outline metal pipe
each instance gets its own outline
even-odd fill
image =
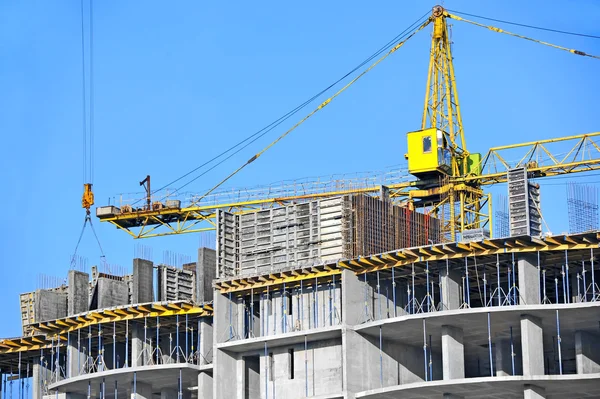
[[[180,352],[179,333],[179,326],[180,324],[179,315],[176,315],[176,361],[178,364],[180,361],[180,357],[179,350]],[[172,352],[170,348],[170,351],[169,356],[171,356]]]
[[[556,316],[557,334],[558,354],[559,360],[559,370],[561,376],[563,374],[562,361],[561,341],[560,330],[559,312],[557,308],[556,312]]]
[[[232,316],[232,294],[230,291],[229,296],[229,340],[232,340],[233,338]]]
[[[115,386],[114,395],[114,399],[118,399],[118,383],[116,379],[115,382]]]
[[[196,349],[198,354],[197,359],[197,365],[200,365],[201,361],[202,354],[201,347],[201,319],[199,316],[197,323],[197,347]]]
[[[596,287],[595,280],[594,261],[594,255],[593,248],[590,249],[591,255],[590,259],[591,265],[592,287],[592,301],[596,301],[596,293],[595,289]]]
[[[303,298],[304,300],[303,291],[303,280],[300,280],[300,312],[301,324],[300,322],[301,329],[304,329],[304,309]]]
[[[271,370],[270,369],[270,360],[268,354],[267,345],[266,341],[264,344],[264,348],[265,368],[265,395],[266,399],[268,399],[268,375]]]
[[[414,263],[412,263],[412,305],[412,314],[415,314],[415,272]]]
[[[433,381],[433,377],[432,360],[432,336],[430,333],[429,338],[429,371],[430,381]]]
[[[429,263],[430,262],[426,261],[426,285],[427,305],[427,311],[430,312],[431,312],[431,300],[429,282]]]
[[[335,273],[333,276],[332,274],[333,291],[332,296],[333,294],[333,303],[332,312],[334,312],[333,317],[332,323],[331,323],[333,326],[333,321],[335,321],[336,302],[336,296],[337,294],[336,289]]]
[[[566,267],[562,266],[562,276],[563,294],[563,299],[564,303],[567,303],[567,288],[565,278],[565,268]]]
[[[126,324],[125,341],[125,361],[124,366],[125,368],[129,367],[129,358],[128,354],[129,350],[129,338],[128,340],[129,335],[128,320],[126,320]]]
[[[71,378],[70,365],[70,353],[72,352],[70,342],[70,332],[67,332],[67,346],[66,351],[65,368],[66,366],[65,374],[67,378]]]
[[[515,354],[514,350],[513,333],[513,329],[511,325],[510,328],[510,338],[511,356],[512,374],[514,377],[515,373]]]
[[[304,348],[305,368],[305,396],[309,397],[308,396],[308,371],[307,346],[307,337],[305,334],[304,339]]]
[[[113,320],[113,336],[112,334],[113,340],[113,369],[116,369],[116,324]]]
[[[158,366],[159,362],[159,354],[160,350],[159,344],[160,324],[160,316],[157,316],[156,319],[157,324],[156,329],[156,363]]]
[[[333,324],[333,310],[332,303],[333,305],[332,296],[332,283],[330,283],[329,286],[329,304],[328,302],[329,310],[329,325],[332,326]],[[334,274],[333,277],[334,278],[335,278]]]
[[[540,252],[538,249],[537,254],[537,264],[538,276],[538,280],[542,279],[541,278],[541,271],[540,256]],[[542,294],[540,290],[541,288],[538,287],[538,303],[542,304]]]
[[[55,359],[56,363],[56,381],[58,382],[60,375],[60,334],[58,334],[57,343],[57,355]]]
[[[368,288],[367,277],[367,273],[364,273],[364,289],[365,313],[365,321],[368,321],[369,317],[368,316]]]
[[[22,397],[23,391],[22,393],[21,374],[21,364],[22,354],[23,353],[19,352],[18,357],[18,395],[19,399],[23,399]]]
[[[396,295],[396,286],[395,275],[394,273],[395,267],[392,267],[392,271],[391,269],[392,275],[392,291],[393,301],[394,313],[394,317],[398,316],[397,315]]]
[[[468,263],[468,257],[465,257],[465,272],[466,288],[466,292],[467,304],[469,308],[470,306],[470,286],[469,282]]]
[[[586,261],[582,260],[582,271],[583,289],[583,302],[587,302],[587,290],[586,277],[585,262]]]
[[[382,389],[383,387],[383,360],[382,341],[382,327],[380,324],[379,331],[379,354],[380,360],[380,382]]]
[[[377,292],[378,298],[377,296],[378,303],[379,315],[379,320],[383,319],[382,318],[381,298],[380,285],[380,275],[378,270],[376,273],[377,284],[376,289],[377,287]]]
[[[282,322],[283,320],[282,331],[284,333],[286,333],[287,327],[287,295],[285,281],[283,284],[282,301],[283,315]]]
[[[483,280],[484,296],[484,301],[483,306],[486,307],[488,306],[487,297],[487,285],[486,274],[484,270],[483,276]]]
[[[87,399],[91,399],[91,380],[88,380],[88,386],[87,395]]]
[[[559,302],[558,282],[558,278],[555,277],[554,279],[555,283],[555,303],[558,304]]]
[[[88,329],[88,371],[87,371],[89,374],[92,370],[93,364],[92,345],[92,329],[91,324]]]
[[[137,399],[137,372],[134,372],[133,375],[133,392],[134,396],[133,399]]]
[[[517,293],[516,276],[517,264],[515,261],[515,256],[514,252],[510,255],[512,255],[512,285],[513,283],[512,289],[513,305],[517,305],[518,299]]]
[[[178,398],[181,399],[182,399],[182,370],[180,367],[179,371],[178,384]]]
[[[105,399],[106,398],[105,383],[105,378],[102,378],[101,388],[102,394],[102,399]]]
[[[254,305],[253,288],[251,288],[251,291],[250,296],[251,294],[250,303],[250,316],[249,321],[250,329],[250,333],[254,338]]]
[[[566,281],[567,302],[568,300],[567,304],[571,302],[571,296],[569,278],[569,272],[568,257],[568,253],[566,249],[565,252],[565,261]]]
[[[427,349],[426,330],[426,326],[425,319],[422,320],[423,330],[423,345],[424,361],[425,381],[429,381],[428,374]]]
[[[488,338],[489,357],[490,363],[490,376],[494,377],[493,376],[494,374],[493,367],[493,359],[492,348],[491,327],[491,321],[490,312],[488,312],[487,315]]]
[[[185,319],[185,359],[186,363],[188,363],[189,355],[189,339],[188,335],[189,327],[188,321],[189,322],[188,314],[186,312]],[[193,341],[193,327],[192,329],[192,343]]]
[[[103,349],[102,340],[102,325],[98,323],[98,369],[99,371],[103,371],[104,364],[103,359],[103,354],[102,347]]]
[[[496,264],[497,274],[497,287],[498,295],[497,293],[498,299],[498,306],[500,306],[502,305],[501,294],[501,288],[500,273],[500,269],[499,254],[497,254],[497,260]]]
[[[318,313],[318,281],[316,277],[315,280],[314,293],[315,303],[314,301],[315,309],[314,315],[315,317],[315,328],[318,327],[319,322]]]

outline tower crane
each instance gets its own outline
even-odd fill
[[[598,56],[541,41],[469,20],[453,14],[441,6],[436,6],[429,17],[403,40],[399,42],[374,63],[290,129],[201,197],[183,205],[179,200],[151,201],[149,188],[146,193],[147,204],[137,208],[129,205],[97,207],[97,217],[103,222],[111,223],[136,239],[213,230],[215,226],[215,215],[217,208],[240,213],[289,203],[349,194],[380,195],[380,186],[354,185],[346,189],[328,190],[309,189],[300,194],[294,190],[282,190],[280,195],[250,195],[244,200],[229,200],[227,196],[214,190],[230,177],[257,159],[266,151],[314,114],[325,107],[335,98],[382,61],[395,52],[415,34],[431,24],[433,28],[425,98],[420,130],[407,133],[408,150],[405,156],[408,161],[408,170],[415,180],[395,180],[386,185],[393,200],[441,219],[444,238],[454,242],[460,233],[470,229],[491,227],[491,195],[483,191],[484,186],[507,182],[508,169],[526,166],[530,177],[544,177],[596,170],[600,170],[600,147],[593,139],[600,137],[598,132],[491,148],[484,155],[468,152],[462,121],[448,28],[448,19],[467,23],[499,33],[531,41],[580,56],[600,59]],[[555,142],[570,147],[563,155],[554,154],[552,147]],[[523,156],[516,162],[508,162],[505,155],[509,152],[520,151]]]

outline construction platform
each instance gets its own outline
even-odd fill
[[[256,272],[233,268],[228,276],[215,277],[223,270],[216,250],[200,248],[197,262],[175,267],[135,258],[131,275],[116,276],[93,271],[92,276],[71,269],[66,284],[21,295],[23,337],[0,340],[0,364],[3,398],[13,394],[38,399],[56,397],[82,397],[197,398],[472,398],[476,397],[529,398],[596,398],[600,384],[600,296],[598,262],[600,232],[535,238],[525,236],[467,242],[430,244],[344,259],[312,259],[310,264],[284,266]]]

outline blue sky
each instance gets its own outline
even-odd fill
[[[177,177],[274,120],[340,77],[426,12],[436,2],[355,2],[220,2],[96,1],[94,9],[95,165],[94,189],[99,206],[120,193],[139,192],[138,182],[148,173],[157,187]],[[36,289],[37,274],[65,277],[85,214],[81,208],[82,172],[81,26],[79,1],[4,1],[0,5],[0,130],[3,138],[1,207],[5,210],[0,253],[0,299],[5,300],[0,336],[20,335],[18,294]],[[456,74],[468,147],[471,152],[485,152],[488,147],[600,130],[598,104],[600,62],[456,22],[452,26]],[[403,163],[407,132],[420,128],[429,48],[429,31],[423,31],[326,108],[228,183],[229,187],[251,186],[298,178],[386,169]],[[600,3],[594,0],[559,3],[512,1],[445,1],[447,8],[496,18],[565,30],[600,35]],[[567,231],[565,178],[542,184],[543,212],[554,232]],[[129,236],[95,220],[95,225],[109,262],[129,268],[136,243]],[[202,193],[295,122],[298,116],[187,188]],[[505,26],[509,30],[600,55],[599,40]],[[200,239],[197,234],[144,241],[158,259],[166,249],[193,257]],[[79,252],[91,264],[99,263],[99,252],[90,231],[86,231]],[[600,181],[600,175],[581,176],[577,180]]]

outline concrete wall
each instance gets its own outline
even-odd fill
[[[127,282],[100,277],[97,281],[96,292],[98,309],[101,309],[109,307],[124,305],[128,304],[128,291]]]
[[[198,260],[196,264],[196,289],[195,300],[199,303],[213,300],[213,292],[212,283],[216,275],[216,251],[209,248],[198,248]]]
[[[277,397],[292,399],[339,393],[343,390],[342,385],[342,343],[340,339],[307,343],[307,350],[301,345],[286,346],[267,349],[267,354],[266,358],[263,351],[260,356],[260,398],[273,397],[275,391]]]
[[[69,270],[68,275],[68,282],[67,295],[68,299],[67,304],[68,307],[67,314],[72,315],[86,312],[89,308],[89,275],[90,274],[74,270]]]
[[[37,322],[47,321],[65,317],[67,316],[67,302],[68,294],[65,292],[59,292],[44,290],[37,290],[35,293],[35,317]]]
[[[133,260],[132,295],[131,303],[145,303],[154,301],[153,268],[153,262],[146,260],[137,258]]]

